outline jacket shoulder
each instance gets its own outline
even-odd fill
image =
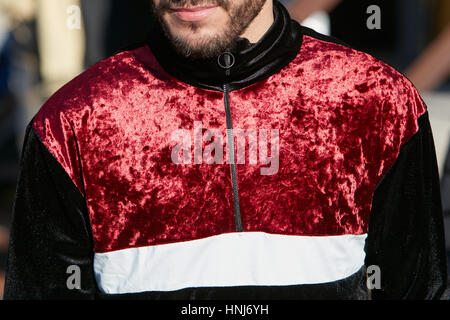
[[[92,106],[104,100],[108,100],[113,99],[118,96],[125,96],[137,82],[150,82],[155,81],[156,67],[153,56],[147,46],[143,46],[133,50],[125,51],[116,54],[93,65],[70,81],[54,93],[41,107],[33,119],[33,123],[34,127],[43,126],[45,121],[53,123],[61,121],[61,116],[70,120],[85,109],[92,109]]]
[[[91,115],[97,114],[99,109],[108,111],[109,106],[116,106],[125,105],[124,101],[133,95],[137,82],[151,83],[155,78],[148,66],[144,67],[142,57],[151,57],[150,53],[147,48],[143,47],[130,51],[124,51],[95,64],[70,81],[51,96],[38,111],[29,125],[37,135],[39,139],[61,165],[76,184],[80,187],[80,175],[78,143],[84,139],[90,139],[90,136],[85,134],[88,130],[94,129],[97,124],[90,120]]]
[[[328,79],[333,88],[332,92],[336,93],[342,97],[369,97],[372,101],[376,100],[374,112],[386,111],[391,113],[408,114],[416,119],[426,111],[426,107],[415,87],[407,77],[387,63],[363,51],[356,49],[336,38],[318,33],[311,29],[302,26],[303,40],[302,48],[298,57],[303,69],[306,65],[308,70],[315,73],[315,78]],[[383,106],[383,110],[378,109]]]

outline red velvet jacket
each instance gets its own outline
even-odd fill
[[[206,61],[194,61],[176,56],[156,31],[148,45],[118,54],[93,66],[58,91],[40,110],[28,127],[16,200],[6,287],[6,298],[94,297],[201,298],[257,298],[364,299],[368,297],[365,275],[366,266],[379,266],[382,287],[372,292],[373,298],[438,298],[445,288],[446,264],[438,176],[432,136],[425,105],[412,84],[393,68],[367,54],[350,48],[334,39],[320,35],[291,21],[283,7],[275,3],[276,22],[263,40],[254,45],[241,41],[226,61],[222,57]],[[67,269],[71,264],[81,267],[81,287],[70,290],[67,286]],[[178,144],[184,157],[180,164],[173,160],[179,154]]]

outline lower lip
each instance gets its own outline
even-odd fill
[[[218,7],[216,6],[214,7],[208,7],[200,8],[193,10],[174,10],[175,15],[181,20],[184,21],[189,22],[193,22],[202,20],[212,14]]]

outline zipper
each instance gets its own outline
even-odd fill
[[[224,105],[226,114],[227,130],[230,160],[230,164],[232,183],[233,193],[234,215],[235,219],[236,231],[241,232],[243,231],[242,222],[240,214],[239,197],[237,181],[237,177],[235,157],[234,150],[234,137],[232,123],[230,107],[229,100],[229,93],[228,89],[227,84],[223,84],[224,100]]]
[[[231,114],[230,108],[229,95],[229,89],[225,80],[223,85],[224,99],[224,104],[226,115],[227,131],[230,160],[231,177],[232,181],[234,214],[235,220],[236,231],[241,232],[243,231],[242,222],[240,214],[239,197],[237,179],[236,163],[235,159],[234,146],[234,138]],[[225,69],[225,74],[227,78],[230,74],[230,68],[234,65],[235,59],[232,53],[228,52],[223,52],[218,58],[217,63],[221,68]],[[223,61],[220,59],[223,58]]]

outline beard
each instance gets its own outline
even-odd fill
[[[217,56],[226,51],[232,50],[240,36],[259,13],[267,0],[242,0],[237,2],[232,0],[162,0],[156,7],[153,2],[153,11],[161,26],[165,34],[177,52],[183,56],[195,58],[209,58]],[[216,5],[224,9],[228,16],[227,23],[213,35],[200,35],[198,31],[202,26],[202,22],[196,22],[186,23],[186,26],[192,34],[198,34],[194,41],[188,37],[180,34],[174,34],[171,30],[168,22],[164,19],[164,15],[169,12],[171,7],[178,6],[178,7],[199,5],[206,6]]]

